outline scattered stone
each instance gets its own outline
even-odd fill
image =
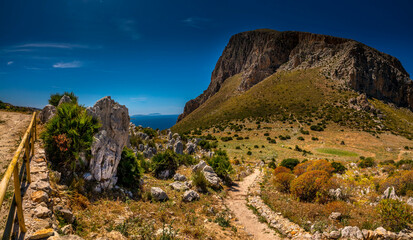
[[[332,212],[329,217],[330,219],[335,220],[340,220],[342,216],[343,215],[339,212]]]
[[[66,235],[70,234],[74,232],[73,228],[71,224],[68,224],[61,228],[62,233],[65,235]]]
[[[359,239],[363,239],[363,235],[361,231],[358,227],[354,226],[345,226],[341,231],[341,236],[342,238]]]
[[[373,231],[379,236],[385,236],[387,234],[387,230],[382,227],[379,227]]]
[[[174,178],[175,181],[186,181],[187,180],[186,176],[182,175],[183,174],[176,173],[173,178]]]
[[[36,203],[44,202],[48,202],[48,199],[49,197],[47,193],[43,191],[36,191],[31,194],[31,200]]]
[[[339,239],[341,234],[340,235],[340,231],[332,231],[331,233],[330,231],[329,238],[334,239]]]
[[[38,231],[37,231],[30,236],[29,239],[31,240],[35,240],[40,239],[47,238],[51,236],[53,236],[54,232],[54,230],[50,228],[46,229],[42,229]]]
[[[75,217],[72,212],[68,209],[63,209],[59,210],[60,213],[66,222],[71,223],[73,223],[75,221]]]
[[[168,196],[167,195],[161,188],[157,187],[152,187],[151,190],[151,194],[152,198],[153,198],[157,201],[163,201],[168,200]]]
[[[179,191],[185,191],[189,189],[187,185],[186,184],[182,182],[177,181],[175,182],[174,182],[170,184],[169,184],[172,188],[173,189]]]
[[[196,152],[196,145],[193,143],[190,142],[186,144],[186,150],[187,154],[192,154]]]
[[[190,190],[186,191],[183,195],[183,201],[186,202],[190,202],[196,200],[198,200],[200,197],[198,193],[193,190]]]
[[[36,207],[33,211],[35,216],[39,218],[45,218],[50,216],[51,212],[48,208],[40,205]]]

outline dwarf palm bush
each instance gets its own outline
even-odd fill
[[[58,107],[56,115],[47,123],[46,128],[41,137],[44,141],[47,154],[48,157],[53,164],[60,165],[70,165],[73,170],[78,162],[81,153],[89,153],[93,141],[93,137],[100,127],[98,120],[87,114],[86,110],[84,107],[71,103],[65,103]]]

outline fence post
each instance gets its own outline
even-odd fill
[[[34,133],[35,139],[33,140],[37,141],[37,125],[36,120],[37,116],[37,112],[35,112],[34,115]]]
[[[22,205],[21,191],[20,186],[20,182],[18,170],[18,162],[17,162],[13,172],[14,183],[15,197],[15,198],[17,209],[18,218],[19,226],[22,232],[27,232],[24,220]]]
[[[25,157],[24,161],[26,165],[26,169],[27,181],[29,183],[31,183],[30,168],[30,151],[29,147],[30,143],[29,145],[30,138],[27,138],[25,144]]]

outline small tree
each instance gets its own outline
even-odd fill
[[[288,159],[284,159],[280,164],[280,166],[282,166],[290,169],[293,170],[295,166],[299,164],[300,163],[298,159],[290,158],[286,158]]]

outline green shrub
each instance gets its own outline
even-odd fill
[[[151,161],[151,168],[156,177],[160,177],[159,176],[163,171],[168,170],[172,172],[171,177],[174,174],[178,167],[178,155],[171,150],[169,149],[165,151],[165,152],[154,155]]]
[[[290,192],[290,186],[291,182],[295,179],[295,175],[291,173],[286,172],[282,172],[274,176],[274,184],[278,191],[286,193]]]
[[[188,154],[180,154],[176,155],[176,156],[178,160],[178,164],[180,165],[191,166],[197,164],[197,163],[196,159],[192,156]]]
[[[395,163],[395,166],[399,168],[401,168],[407,170],[413,169],[413,160],[409,159],[403,159]]]
[[[314,131],[324,131],[324,128],[322,126],[318,125],[313,125],[309,127],[311,128],[310,129]]]
[[[269,133],[264,133],[264,136],[269,136]]]
[[[218,144],[215,140],[215,142],[211,142],[206,140],[201,140],[198,145],[203,149],[208,150],[215,148],[219,145]]]
[[[331,164],[334,169],[333,172],[334,173],[342,174],[346,172],[344,171],[347,171],[347,169],[344,165],[339,162],[332,162]]]
[[[275,139],[271,139],[270,138],[269,143],[276,144],[276,140]]]
[[[305,135],[309,135],[309,131],[307,131],[301,128],[300,131],[301,133]]]
[[[310,138],[314,141],[318,141],[319,139],[316,137],[315,137]]]
[[[69,96],[72,101],[72,103],[77,104],[78,100],[78,97],[73,94],[75,93],[71,92],[64,92],[64,94],[55,93],[50,95],[50,99],[48,100],[49,104],[53,105],[53,106],[57,107],[59,102],[64,95],[65,95]]]
[[[242,148],[240,146],[236,146],[236,149],[239,150]]]
[[[209,184],[204,175],[202,171],[198,170],[192,174],[191,180],[192,178],[192,184],[199,190],[197,191],[203,192],[207,192],[207,188],[208,184]]]
[[[221,141],[225,142],[233,140],[233,138],[229,136],[227,137],[223,137],[222,136]]]
[[[143,155],[144,154],[142,154],[138,152],[137,154],[136,152],[136,157],[142,170],[146,173],[150,172],[150,162],[145,159]]]
[[[288,159],[284,159],[280,164],[280,166],[282,166],[290,169],[293,170],[295,166],[299,164],[300,163],[298,159],[292,158],[286,158]]]
[[[94,135],[99,129],[100,125],[97,119],[87,114],[86,109],[76,104],[66,103],[58,107],[56,114],[46,125],[46,128],[41,137],[44,141],[47,157],[55,165],[71,166],[74,171],[77,165],[82,163],[79,159],[81,153],[85,153],[90,155],[90,148],[92,144]]]
[[[376,208],[380,216],[382,224],[385,229],[397,232],[407,227],[413,223],[413,213],[411,207],[405,203],[397,200],[389,199],[383,199]]]
[[[316,200],[319,202],[325,202],[328,198],[328,191],[330,187],[330,174],[324,171],[316,170],[312,171],[306,172],[295,179],[291,183],[291,193],[302,201],[312,202],[312,201]]]
[[[117,169],[118,183],[123,186],[125,187],[132,188],[138,186],[139,186],[139,182],[138,182],[141,176],[141,174],[143,170],[140,166],[136,156],[132,149],[128,149],[130,148],[125,147],[122,152],[120,161]]]
[[[252,153],[253,152],[249,151],[248,150],[247,155],[252,155]]]
[[[146,134],[152,138],[157,136],[157,131],[149,127],[145,128],[144,129],[143,127],[142,132]]]
[[[268,167],[272,169],[274,169],[278,166],[277,165],[274,158],[273,157],[269,163],[268,162]]]
[[[367,158],[361,158],[358,164],[359,167],[362,168],[372,167],[376,165],[376,164],[373,158],[369,157]]]
[[[301,137],[296,138],[301,141],[302,141],[306,140],[304,138],[300,136]]]
[[[212,158],[208,160],[208,164],[212,167],[216,174],[227,184],[231,183],[231,180],[229,176],[233,171],[233,169],[226,151],[221,150],[217,150]]]

